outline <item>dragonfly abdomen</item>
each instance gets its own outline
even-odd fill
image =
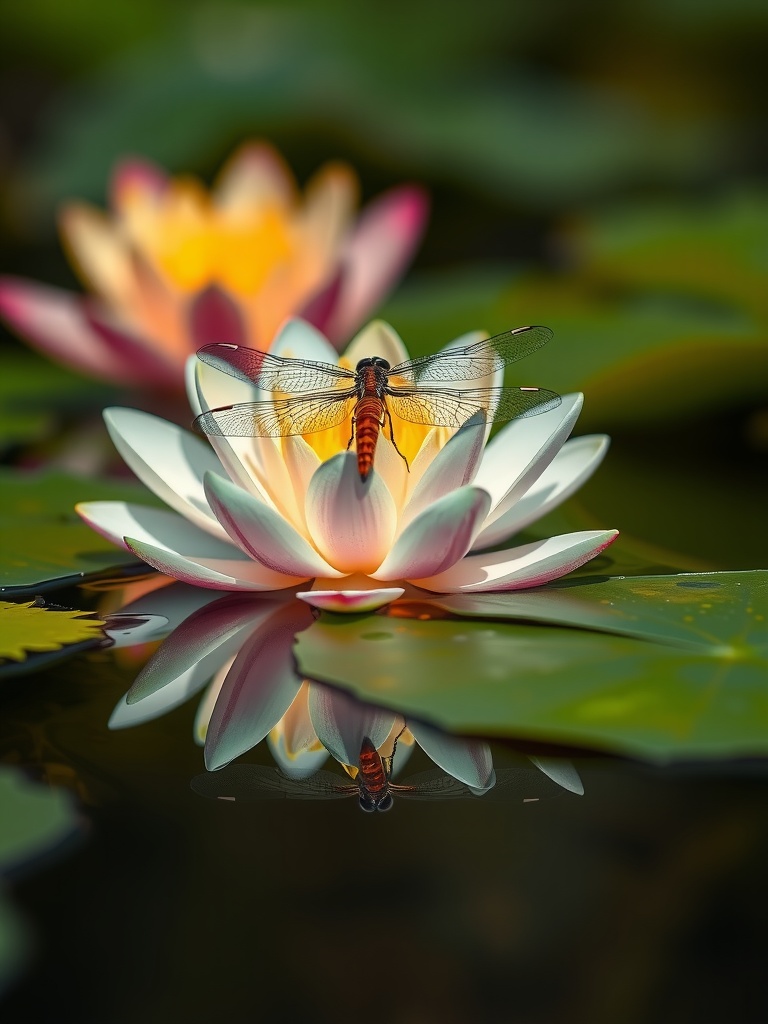
[[[361,479],[365,480],[369,474],[373,466],[375,451],[380,431],[383,408],[383,404],[381,398],[374,396],[363,396],[357,403],[354,414],[355,420],[355,439],[358,464],[358,468]]]

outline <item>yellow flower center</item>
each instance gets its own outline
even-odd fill
[[[216,206],[202,185],[193,179],[180,178],[172,181],[160,202],[139,192],[125,198],[133,208],[128,212],[134,231],[142,237],[137,240],[172,284],[183,290],[194,292],[214,283],[229,291],[245,296],[257,292],[276,267],[292,259],[296,248],[289,211],[273,202],[234,211]]]

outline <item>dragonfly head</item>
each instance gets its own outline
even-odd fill
[[[356,371],[359,372],[364,368],[373,366],[382,370],[387,371],[391,368],[390,363],[382,357],[367,357],[360,360],[356,367]]]
[[[370,813],[376,811],[387,811],[391,809],[393,805],[393,799],[391,793],[387,792],[383,794],[378,799],[372,794],[366,791],[361,791],[359,798],[359,805],[363,811]]]

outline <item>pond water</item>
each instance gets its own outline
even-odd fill
[[[13,876],[12,901],[33,931],[35,949],[25,973],[6,994],[2,1021],[132,1022],[285,1020],[397,1022],[515,1022],[541,1024],[760,1021],[768,1019],[764,980],[768,775],[757,761],[657,769],[617,758],[494,744],[497,771],[529,754],[565,753],[584,781],[582,797],[550,784],[552,798],[526,804],[511,786],[508,799],[396,800],[390,814],[363,814],[352,800],[283,800],[248,802],[206,799],[191,789],[191,780],[204,771],[203,752],[193,739],[197,701],[188,701],[134,728],[108,729],[114,707],[136,678],[150,648],[101,649],[5,682],[0,736],[3,762],[22,766],[45,785],[66,788],[77,798],[79,837]],[[403,775],[435,766],[418,748]],[[244,757],[248,762],[273,763],[264,743]]]

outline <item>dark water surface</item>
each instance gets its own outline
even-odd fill
[[[196,700],[138,728],[110,733],[105,723],[142,663],[125,650],[99,652],[5,683],[0,737],[3,762],[27,765],[33,774],[77,793],[86,832],[77,845],[16,881],[12,897],[37,934],[37,958],[0,1008],[2,1022],[69,1020],[105,1024],[273,1020],[422,1024],[479,1021],[531,1024],[636,1024],[676,1022],[755,1024],[768,1020],[766,913],[768,909],[768,777],[759,765],[662,771],[607,759],[575,759],[586,792],[527,805],[479,799],[434,803],[397,800],[390,814],[365,815],[350,801],[238,804],[204,799],[190,790],[190,779],[203,770],[202,751],[191,739]],[[430,766],[418,751],[405,774]],[[501,766],[508,752],[498,746],[495,761]]]

